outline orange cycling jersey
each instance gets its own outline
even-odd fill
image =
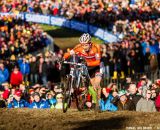
[[[92,67],[101,65],[100,64],[100,49],[99,45],[95,44],[92,44],[90,49],[89,52],[86,52],[83,48],[81,44],[79,44],[69,52],[64,54],[64,59],[68,59],[72,54],[76,54],[76,55],[84,57],[87,63],[87,66]]]

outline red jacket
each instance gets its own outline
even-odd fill
[[[11,75],[10,81],[11,85],[13,85],[17,86],[21,84],[23,80],[23,77],[21,72],[20,71],[17,73],[12,72]]]
[[[2,95],[2,96],[4,100],[8,99],[10,91],[9,90],[5,90]]]

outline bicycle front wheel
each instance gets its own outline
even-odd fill
[[[64,93],[63,104],[63,111],[64,113],[68,111],[66,110],[70,107],[71,101],[71,95],[72,91],[71,93],[72,89],[71,91],[72,88],[73,80],[71,76],[68,76],[66,81],[66,85],[64,89]]]
[[[75,94],[76,100],[77,109],[80,111],[84,110],[85,109],[86,97],[88,91],[87,88],[87,84],[85,80],[84,82],[84,78],[83,80],[81,76],[80,80],[79,85],[76,90]]]

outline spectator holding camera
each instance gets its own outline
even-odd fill
[[[100,107],[101,111],[117,111],[117,106],[116,106],[110,102],[113,100],[113,97],[111,93],[111,89],[109,88],[104,88],[103,87],[102,92],[100,103]]]
[[[125,90],[121,90],[118,92],[118,96],[115,97],[112,101],[113,104],[117,106],[118,110],[123,111],[121,110],[126,110],[133,111],[134,109],[134,105],[133,101],[128,98],[126,94],[127,94]]]

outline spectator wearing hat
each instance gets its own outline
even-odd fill
[[[56,95],[56,98],[57,102],[55,106],[56,109],[62,109],[63,103],[62,104],[63,95],[60,93]]]
[[[150,90],[146,90],[146,95],[143,95],[145,96],[141,98],[138,102],[136,107],[136,111],[147,112],[156,112],[156,109],[154,101],[153,101],[149,98],[151,98],[151,91]]]
[[[126,91],[124,90],[122,90],[118,92],[118,96],[115,97],[112,101],[112,103],[116,105],[119,111],[120,110],[121,111],[122,110],[126,110],[133,111],[134,110],[134,106],[132,101],[131,100],[127,98]]]
[[[18,67],[16,66],[15,66],[12,73],[11,72],[10,82],[13,88],[14,87],[19,87],[20,84],[22,84],[23,78],[23,76],[21,72],[20,72]]]
[[[28,105],[28,102],[24,101],[26,100],[21,99],[22,92],[19,90],[15,91],[15,92],[14,96],[11,95],[8,100],[8,108],[21,108],[28,107],[29,103]]]
[[[100,110],[103,111],[117,111],[117,107],[113,104],[110,102],[114,99],[113,98],[112,94],[110,94],[111,89],[107,88],[103,88],[102,91],[102,93],[100,103]]]
[[[33,95],[34,100],[29,106],[29,108],[42,108],[40,109],[44,108],[42,109],[49,108],[50,108],[50,106],[48,102],[46,100],[42,99],[41,98],[39,93],[37,92],[36,91]]]
[[[52,91],[51,91],[47,93],[46,96],[47,101],[48,101],[51,108],[55,108],[55,106],[57,102],[57,101],[55,97],[55,93]]]

